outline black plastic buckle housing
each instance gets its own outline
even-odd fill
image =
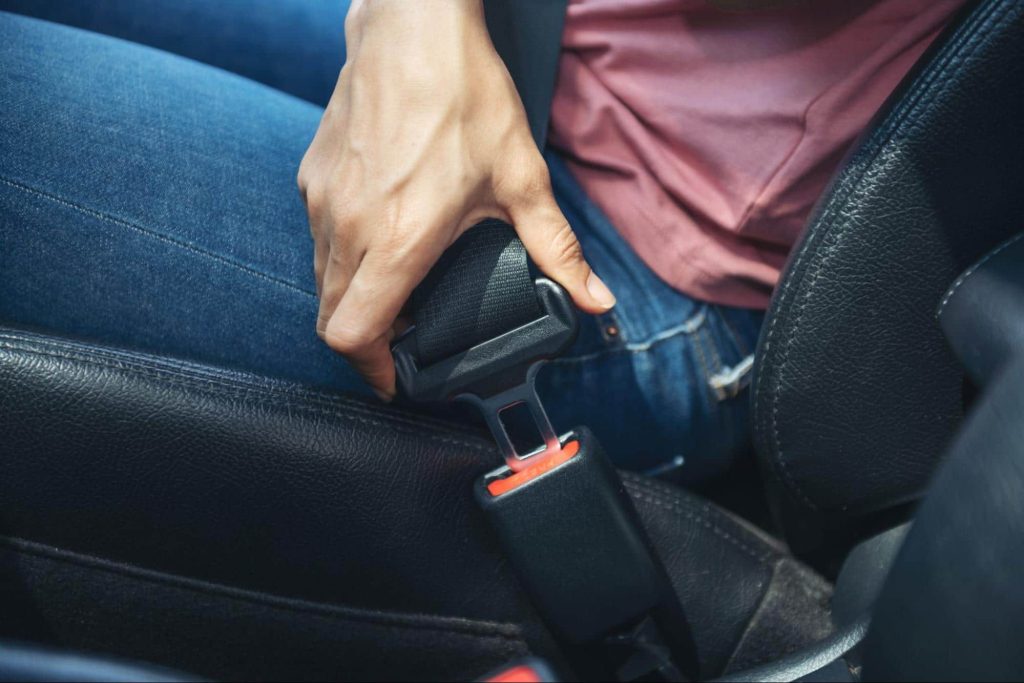
[[[541,460],[528,471],[516,473],[506,467],[487,473],[475,482],[474,494],[498,536],[516,574],[554,634],[570,644],[589,647],[602,642],[597,651],[607,654],[607,644],[653,626],[664,644],[667,659],[651,666],[663,674],[676,668],[688,677],[698,676],[698,662],[692,634],[666,570],[656,554],[624,484],[592,433],[581,427],[564,439],[577,452],[567,458]]]
[[[662,570],[648,542],[641,523],[619,477],[591,433],[581,428],[569,438],[579,443],[578,453],[563,463],[500,495],[493,495],[487,484],[512,474],[505,467],[478,478],[474,490],[477,501],[490,519],[519,577],[552,629],[573,643],[590,643],[616,628],[642,617],[664,599],[666,588]]]
[[[534,380],[539,364],[564,352],[574,341],[578,331],[578,322],[575,309],[565,290],[550,280],[540,278],[535,281],[535,290],[542,313],[541,317],[443,360],[421,368],[417,360],[414,327],[392,347],[399,385],[406,396],[415,401],[438,402],[454,399],[470,401],[479,407],[511,469],[520,469],[522,462],[540,452],[559,449],[558,438],[536,394]],[[544,443],[540,448],[525,454],[518,453],[499,414],[520,403],[526,405]]]

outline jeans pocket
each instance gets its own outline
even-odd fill
[[[751,382],[754,359],[754,352],[763,314],[759,312],[728,308],[714,305],[708,307],[707,318],[698,339],[694,340],[698,356],[705,373],[705,380],[709,391],[716,401],[721,402],[735,398],[742,394]]]

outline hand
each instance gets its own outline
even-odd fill
[[[345,24],[348,58],[314,139],[301,164],[298,179],[315,243],[315,272],[320,303],[317,331],[329,346],[345,356],[385,401],[395,394],[395,372],[389,346],[396,333],[396,319],[414,289],[442,254],[467,228],[490,216],[513,224],[532,259],[545,274],[562,285],[581,309],[596,314],[612,307],[615,298],[585,262],[573,232],[554,201],[546,166],[531,136],[520,99],[486,31],[481,0],[368,0],[354,3]]]

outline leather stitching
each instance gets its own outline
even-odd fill
[[[634,491],[633,496],[636,500],[677,513],[689,520],[694,521],[710,531],[715,535],[729,543],[763,565],[772,555],[759,552],[710,522],[705,518],[686,509],[681,505],[674,502],[664,501],[645,495],[638,491]]]
[[[406,434],[425,437],[439,443],[458,445],[469,448],[479,453],[493,454],[492,450],[483,444],[442,435],[424,425],[420,425],[413,421],[390,418],[386,421],[329,409],[325,406],[319,407],[281,400],[268,394],[260,395],[252,388],[229,386],[209,379],[178,374],[169,370],[118,365],[98,359],[73,358],[68,355],[21,348],[0,344],[0,349],[8,349],[33,355],[83,363],[114,371],[158,380],[166,384],[178,387],[186,392],[203,393],[216,397],[253,399],[264,405],[295,410],[305,414],[329,417],[342,420],[353,420],[360,423],[387,429],[394,429],[396,424],[416,428],[417,432],[402,430]]]
[[[30,333],[11,333],[0,329],[0,340],[7,340],[20,349],[33,350],[34,346],[44,347],[70,359],[89,359],[99,357],[130,366],[135,365],[162,371],[182,371],[179,375],[190,379],[194,377],[211,380],[230,387],[243,385],[256,390],[281,393],[331,406],[341,405],[374,416],[386,413],[390,418],[411,424],[427,423],[446,430],[457,430],[459,425],[425,416],[417,416],[415,422],[393,408],[381,405],[373,409],[362,400],[341,394],[322,392],[285,381],[212,366],[206,366],[174,358],[158,358],[124,349],[107,348],[66,340],[34,335]],[[472,435],[469,430],[461,429],[468,436]]]
[[[230,385],[205,378],[181,374],[165,369],[124,366],[66,354],[45,352],[31,349],[17,348],[13,350],[33,355],[83,363],[152,379],[157,379],[167,384],[185,389],[187,391],[203,391],[217,397],[240,398],[249,398],[251,394],[257,394],[258,388]],[[309,406],[303,406],[268,395],[256,395],[257,400],[265,405],[271,405],[275,407],[296,408],[309,413],[344,419],[352,419],[362,423],[386,428],[393,426],[384,421],[328,410],[331,406],[323,404],[322,409]],[[491,452],[483,445],[428,432],[427,436],[446,443],[458,444],[484,452]],[[403,420],[389,416],[389,421],[426,431],[430,428],[411,420]],[[13,349],[9,346],[0,344],[0,349]],[[206,386],[193,386],[195,384]]]
[[[834,226],[829,220],[856,189],[874,165],[881,152],[890,141],[895,130],[900,128],[909,118],[918,112],[918,106],[929,92],[932,85],[944,71],[956,52],[954,43],[912,100],[894,114],[894,122],[884,128],[886,134],[877,142],[869,160],[865,163],[857,177],[844,187],[844,192],[832,200],[817,223],[825,226],[818,239],[806,241],[793,267],[794,274],[798,271],[800,264],[810,251],[811,244],[824,243],[835,232],[840,238],[847,230],[843,226],[833,231]],[[778,465],[775,470],[796,496],[811,510],[817,510],[819,506],[810,498],[789,470],[781,440],[778,421],[780,391],[776,388],[773,394],[771,417],[772,433],[775,443],[773,463]],[[790,342],[783,346],[781,362],[777,374],[779,387],[789,359],[789,352],[792,347],[791,342],[800,326],[814,284],[820,275],[823,263],[828,260],[828,254],[824,254],[817,262],[814,273],[806,287],[801,288],[802,294],[796,317],[787,338]],[[765,350],[767,354],[779,316],[774,316],[768,332]],[[797,278],[792,278],[783,285],[782,295],[786,296]]]
[[[66,199],[0,176],[0,183],[4,184],[28,194],[53,202],[98,220],[104,221],[174,246],[215,261],[315,299],[316,295],[293,284],[222,256],[133,223],[80,205]]]
[[[175,374],[190,381],[207,379],[229,388],[244,387],[255,391],[274,392],[303,400],[310,401],[326,407],[342,407],[372,417],[385,416],[389,419],[419,428],[432,427],[442,430],[464,433],[468,437],[474,436],[472,432],[455,424],[424,416],[418,416],[412,419],[395,410],[383,405],[373,409],[360,400],[342,395],[317,391],[283,381],[210,366],[204,366],[176,359],[166,358],[159,359],[126,350],[90,346],[68,341],[8,333],[0,329],[0,339],[12,342],[15,346],[7,346],[0,344],[0,348],[32,351],[35,344],[50,350],[59,357],[86,362],[95,357],[104,358],[129,368],[138,366]]]
[[[366,623],[380,626],[456,634],[475,638],[496,639],[521,644],[525,642],[516,625],[497,622],[488,622],[449,616],[379,611],[323,602],[316,602],[230,586],[145,568],[66,550],[15,537],[0,537],[0,547],[6,547],[14,551],[65,564],[69,564],[185,590],[243,601],[248,603],[339,620]]]
[[[827,227],[820,234],[810,233],[799,251],[791,269],[792,277],[786,279],[779,291],[778,300],[774,307],[776,311],[781,310],[796,281],[800,266],[812,247],[825,238],[832,226],[826,222],[856,189],[892,136],[891,130],[899,127],[916,103],[934,80],[941,69],[937,67],[911,101],[889,117],[893,119],[893,124],[883,126],[884,135],[879,135],[871,148],[866,147],[864,153],[871,157],[852,181],[845,184],[832,198],[816,223]],[[772,469],[799,499],[813,511],[818,507],[804,492],[788,471],[778,427],[779,388],[782,384],[781,378],[788,359],[790,345],[786,344],[782,352],[782,360],[776,374],[778,379],[772,389],[772,409],[770,414],[771,434],[774,440],[774,448],[770,450]],[[776,326],[781,315],[773,315],[765,338],[764,357],[768,355],[774,341]],[[758,375],[758,384],[762,385],[769,380],[763,377],[769,364],[762,361]],[[764,392],[758,391],[758,405],[764,401]],[[945,60],[949,61],[952,49]],[[792,333],[786,336],[792,340]]]
[[[1024,232],[1023,232],[1006,241],[995,249],[991,251],[961,274],[953,284],[944,297],[941,302],[936,313],[936,318],[940,318],[945,308],[958,290],[975,272],[1000,253],[1024,237]]]
[[[655,487],[649,486],[650,482],[623,473],[623,479],[631,495],[635,499],[682,515],[689,520],[697,522],[720,538],[733,545],[757,561],[763,564],[776,554],[772,551],[764,551],[756,548],[723,529],[711,520],[713,508],[701,505],[695,505],[688,509],[685,502],[677,496],[656,491]]]
[[[267,398],[275,398],[269,392],[279,391],[281,400],[287,397],[315,403],[326,408],[336,409],[341,408],[367,416],[372,419],[382,417],[395,422],[420,429],[459,431],[452,425],[427,418],[413,419],[396,412],[389,412],[383,407],[377,412],[353,399],[304,390],[298,386],[279,383],[270,380],[263,384],[229,376],[221,378],[196,374],[192,368],[185,366],[179,368],[185,372],[177,372],[175,367],[152,362],[147,363],[138,359],[127,359],[115,353],[92,351],[77,354],[67,352],[59,345],[51,345],[50,352],[41,352],[28,346],[13,346],[0,343],[1,348],[87,363],[93,362],[97,357],[111,362],[100,364],[105,367],[131,371],[141,368],[192,382],[225,387],[238,393],[263,392]],[[279,405],[291,405],[279,400]],[[0,340],[6,339],[1,333]]]
[[[807,286],[796,282],[804,278],[799,268],[813,246],[826,242],[833,236],[833,244],[846,233],[848,227],[841,225],[837,227],[830,219],[859,187],[861,182],[873,168],[882,152],[908,120],[913,125],[923,102],[932,100],[948,90],[949,80],[941,77],[945,75],[950,64],[955,59],[971,58],[973,52],[967,51],[977,47],[989,26],[1002,16],[996,11],[1013,5],[1005,4],[1001,7],[994,3],[977,18],[963,26],[947,46],[935,66],[924,75],[918,89],[894,112],[888,116],[873,143],[862,152],[866,158],[858,172],[835,193],[814,224],[824,226],[819,232],[810,234],[803,244],[790,270],[792,276],[787,278],[780,290],[775,310],[780,311],[795,284],[800,284],[800,292],[794,295],[800,297],[797,314],[782,346],[780,363],[775,374],[776,379],[771,391],[772,407],[770,414],[771,432],[774,448],[769,449],[771,467],[791,492],[813,512],[819,509],[790,471],[786,460],[778,423],[780,391],[792,344],[800,325],[815,283],[829,257],[827,252],[819,257]],[[776,314],[769,325],[765,340],[764,355],[767,356],[775,337],[777,322],[781,316]],[[762,361],[758,384],[768,380],[762,378],[768,364]],[[758,404],[763,401],[763,393],[759,391]],[[961,45],[966,53],[960,52]]]
[[[660,496],[649,491],[645,491],[627,484],[627,487],[631,488],[630,495],[651,504],[659,504],[660,508],[670,507],[676,511],[685,512],[686,517],[700,523],[710,530],[723,537],[727,537],[743,547],[749,554],[762,562],[775,557],[783,555],[768,544],[758,547],[740,539],[738,534],[731,533],[713,522],[714,518],[730,521],[728,517],[720,514],[713,508],[687,503],[677,495],[668,496]],[[750,536],[754,541],[762,542],[757,536]],[[737,529],[745,531],[742,526],[737,525]]]

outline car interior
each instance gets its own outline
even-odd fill
[[[804,229],[774,295],[760,338],[750,391],[754,442],[751,465],[704,490],[687,490],[667,480],[579,465],[572,485],[545,495],[540,474],[509,509],[479,491],[503,461],[482,427],[227,369],[8,326],[0,328],[0,680],[732,680],[1013,680],[1024,676],[1024,583],[1024,91],[1024,2],[984,0],[971,4],[920,61],[846,158]],[[580,449],[599,450],[585,426],[572,426]],[[665,584],[656,607],[643,586]]]

